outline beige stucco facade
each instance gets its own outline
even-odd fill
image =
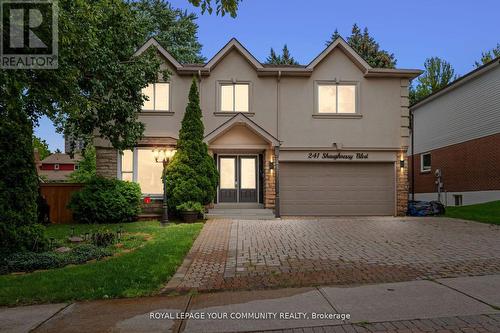
[[[391,215],[402,215],[406,212],[407,184],[407,164],[401,165],[401,160],[405,161],[408,144],[408,81],[421,72],[416,70],[387,70],[373,69],[352,50],[343,40],[339,39],[306,66],[288,67],[271,67],[262,65],[237,41],[233,39],[206,64],[197,66],[181,66],[154,39],[145,44],[138,53],[150,47],[157,47],[167,69],[172,73],[170,79],[170,106],[168,112],[149,112],[141,114],[139,118],[145,125],[145,137],[163,138],[170,145],[174,145],[184,113],[190,85],[194,76],[198,82],[206,137],[210,152],[215,156],[242,156],[255,154],[259,159],[259,188],[263,196],[257,200],[260,205],[280,211],[279,165],[283,163],[307,162],[312,163],[383,163],[392,165],[394,170],[393,185],[394,206]],[[356,114],[317,114],[317,84],[326,83],[348,83],[356,86]],[[220,85],[228,82],[249,84],[249,111],[239,114],[232,112],[220,112]],[[117,159],[101,160],[99,156],[110,156],[109,147],[104,140],[96,139],[99,172],[108,176],[120,175],[109,164],[118,163]]]

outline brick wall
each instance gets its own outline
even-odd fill
[[[96,147],[96,171],[97,175],[109,178],[117,178],[117,165],[118,161],[117,150],[113,148]]]
[[[408,202],[409,185],[408,184],[408,159],[406,153],[401,153],[398,155],[398,159],[396,167],[397,171],[396,172],[396,213],[398,216],[402,216],[406,215]],[[400,168],[399,161],[405,160],[405,168]]]
[[[265,151],[264,158],[264,199],[264,207],[267,208],[271,208],[271,209],[275,207],[275,183],[276,185],[275,178],[275,170],[271,170],[269,167],[269,161],[275,161],[274,151],[270,149]]]
[[[436,192],[435,177],[434,173],[436,169],[441,169],[444,186],[444,190],[450,192],[475,191],[500,190],[500,133],[437,149],[430,151],[431,155],[431,172],[425,173],[420,173],[420,154],[415,155],[415,193],[423,193]],[[409,176],[411,181],[411,168]]]

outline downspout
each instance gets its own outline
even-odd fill
[[[411,196],[413,202],[415,199],[415,160],[414,141],[415,132],[414,129],[415,124],[414,119],[414,115],[413,110],[410,110],[410,116],[411,136],[411,152],[412,154],[411,159],[412,161],[411,184],[412,191]]]
[[[276,104],[277,110],[277,117],[276,121],[277,121],[276,125],[277,133],[276,133],[278,141],[278,146],[275,147],[275,215],[278,219],[280,216],[280,198],[279,175],[279,151],[281,142],[279,133],[280,109],[280,88],[281,70],[279,70],[277,80],[277,100]]]
[[[280,102],[280,84],[281,74],[281,70],[278,71],[277,82],[277,94],[276,107],[277,111],[276,124],[276,137],[280,140],[279,130],[279,126]]]

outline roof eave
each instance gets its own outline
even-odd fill
[[[430,102],[451,90],[458,88],[466,83],[470,80],[475,78],[492,69],[496,66],[500,66],[500,57],[497,57],[490,62],[479,67],[461,77],[444,87],[428,96],[409,108],[412,112],[413,111],[426,104]]]
[[[373,68],[367,70],[363,76],[367,78],[382,77],[397,77],[402,78],[413,79],[417,77],[423,73],[423,70],[413,69],[389,69],[377,68]]]

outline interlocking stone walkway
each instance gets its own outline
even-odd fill
[[[443,218],[418,218],[361,217],[355,218],[285,219],[252,221],[244,220],[212,220],[208,221],[180,269],[166,287],[165,291],[175,290],[182,291],[196,289],[201,291],[231,289],[249,289],[275,287],[377,283],[424,279],[492,274],[500,274],[500,227],[491,225]]]

